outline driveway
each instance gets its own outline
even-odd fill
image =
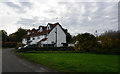
[[[7,49],[3,49],[2,52],[2,70],[3,74],[5,72],[58,72],[54,70],[42,65],[30,62],[24,59],[22,59],[16,55],[20,53],[15,53],[14,50],[14,48],[9,48]]]

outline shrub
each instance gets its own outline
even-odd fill
[[[76,38],[78,42],[75,46],[75,48],[74,46],[75,50],[86,52],[89,52],[91,48],[96,46],[97,41],[94,35],[87,33],[83,33],[85,34],[78,34],[76,37]]]
[[[21,47],[23,47],[23,44],[20,42],[18,42],[16,48]]]

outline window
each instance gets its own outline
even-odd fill
[[[34,36],[33,39],[34,40],[35,40]]]
[[[47,30],[50,30],[50,25],[48,25],[47,28]]]
[[[40,32],[42,32],[42,27],[40,27]]]
[[[30,33],[31,32],[26,33],[29,35]]]
[[[54,44],[54,41],[52,41],[52,44]]]
[[[26,41],[26,39],[23,40]]]

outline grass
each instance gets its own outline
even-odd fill
[[[116,72],[120,71],[118,69],[118,56],[116,55],[109,55],[97,54],[81,53],[49,53],[45,52],[47,53],[21,53],[20,56],[27,59],[27,60],[37,63],[42,64],[51,68],[53,68],[59,71],[64,72]]]
[[[0,47],[0,49],[9,49],[6,47]]]

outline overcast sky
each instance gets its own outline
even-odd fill
[[[41,25],[47,25],[47,23],[52,23],[59,22],[62,26],[64,28],[68,29],[69,32],[73,35],[77,34],[78,33],[83,33],[88,32],[93,34],[93,33],[97,30],[99,34],[109,30],[118,30],[118,2],[76,2],[72,1],[68,2],[62,1],[57,1],[55,0],[50,2],[50,1],[43,2],[45,1],[43,1],[39,2],[32,0],[29,2],[14,2],[16,1],[8,2],[0,2],[0,30],[4,30],[7,31],[8,34],[10,34],[16,31],[20,27],[27,29],[37,28]]]

